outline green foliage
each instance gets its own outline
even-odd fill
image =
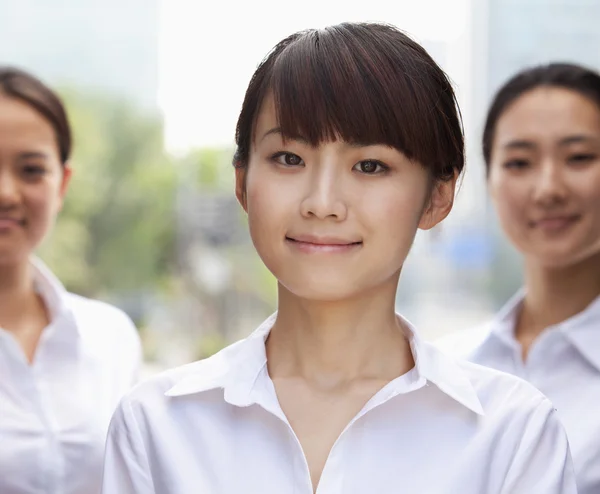
[[[226,347],[229,343],[223,336],[218,333],[210,333],[199,340],[198,345],[196,352],[196,359],[201,360],[209,357]]]
[[[185,184],[200,190],[221,190],[225,193],[229,193],[233,194],[234,188],[234,174],[231,162],[233,151],[228,148],[203,148],[193,150],[182,159],[181,164],[177,167],[182,170],[182,174],[189,180]]]
[[[175,169],[163,150],[162,123],[157,115],[144,113],[120,100],[100,95],[84,95],[66,90],[63,95],[69,113],[74,134],[74,153],[71,163],[74,172],[63,210],[59,217],[53,234],[41,251],[41,255],[52,267],[70,290],[92,296],[104,292],[125,292],[154,288],[169,272],[175,235],[174,200],[176,182]]]

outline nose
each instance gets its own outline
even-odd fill
[[[13,174],[10,170],[3,170],[0,167],[0,207],[4,208],[9,207],[13,205],[17,202],[18,198],[18,186],[17,181]]]
[[[568,196],[568,188],[565,179],[564,172],[565,174],[564,166],[553,160],[546,160],[539,169],[539,173],[534,177],[533,192],[534,200],[540,204],[546,206],[550,206],[564,202]]]
[[[337,221],[343,221],[347,218],[348,208],[345,200],[343,197],[343,187],[341,181],[336,172],[336,167],[334,163],[327,164],[323,164],[313,167],[306,184],[306,191],[301,204],[301,215],[307,218],[329,219]]]

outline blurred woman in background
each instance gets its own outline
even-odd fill
[[[140,362],[140,342],[134,325],[123,312],[109,305],[70,294],[33,253],[49,233],[62,206],[72,173],[69,163],[71,148],[71,132],[66,114],[59,97],[35,77],[20,70],[0,66],[0,493],[5,494],[53,493],[70,494],[93,494],[100,490],[104,443],[110,417],[123,393],[133,384]]]
[[[485,329],[449,337],[440,345],[476,362],[514,374],[528,380],[550,398],[567,430],[574,460],[580,494],[596,494],[600,492],[600,76],[592,71],[572,64],[552,64],[526,70],[516,75],[499,90],[488,114],[483,137],[483,152],[486,164],[489,189],[503,229],[512,243],[524,256],[524,286]]]

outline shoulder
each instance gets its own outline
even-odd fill
[[[191,396],[198,396],[207,391],[221,390],[225,387],[229,374],[238,364],[235,358],[243,344],[245,340],[240,340],[208,358],[197,361],[162,372],[140,383],[130,390],[124,398],[122,405],[140,410],[146,409],[151,413],[169,406],[173,401],[180,397]]]
[[[436,354],[437,367],[443,368],[441,382],[450,382],[459,393],[466,392],[475,394],[481,406],[484,416],[509,416],[513,414],[520,417],[539,406],[546,407],[549,403],[546,397],[530,383],[519,377],[492,367],[476,363],[476,350],[481,347],[481,330],[477,329],[476,336],[469,335],[464,339],[453,340],[446,339],[442,345],[428,343],[428,347]]]
[[[558,486],[553,492],[576,492],[566,488],[567,484],[574,487],[574,477],[567,434],[554,406],[548,398],[532,385],[519,377],[463,360],[460,364],[468,375],[479,396],[485,414],[481,422],[480,439],[489,444],[497,463],[502,462],[507,465],[504,483],[508,492],[538,492],[535,488],[539,486],[540,478],[544,478],[548,486],[552,484]],[[554,466],[548,471],[548,465]]]
[[[575,492],[564,488],[567,484],[574,485],[568,441],[565,430],[552,403],[536,388],[519,377],[463,360],[455,360],[478,397],[483,412],[470,426],[474,433],[477,455],[484,465],[494,464],[494,472],[502,472],[502,492],[538,492],[540,477],[545,479],[545,486],[554,485],[562,487],[543,492]],[[554,465],[549,471],[547,465]]]
[[[87,298],[71,293],[66,293],[65,302],[73,317],[81,336],[87,347],[92,349],[93,353],[111,354],[115,357],[121,354],[127,361],[138,362],[141,357],[141,344],[139,334],[131,318],[121,309],[104,302]]]
[[[136,333],[135,325],[129,316],[122,310],[110,304],[71,293],[66,293],[66,303],[68,307],[72,312],[77,322],[82,324],[82,328],[85,332],[87,328],[101,326],[104,332],[114,332],[125,337],[130,337],[132,332]]]
[[[525,418],[532,413],[542,410],[552,413],[554,408],[546,396],[531,384],[523,379],[508,373],[461,359],[456,360],[473,387],[481,403],[486,416],[512,418]]]

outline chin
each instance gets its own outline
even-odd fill
[[[330,279],[328,280],[296,280],[290,283],[286,283],[282,281],[279,282],[288,292],[298,298],[318,302],[337,302],[355,297],[361,292],[356,285],[348,282],[342,283]]]
[[[545,251],[547,252],[530,253],[530,258],[536,260],[536,262],[549,269],[563,269],[571,267],[581,263],[590,257],[588,253],[584,252],[560,251],[555,251],[551,252]]]

